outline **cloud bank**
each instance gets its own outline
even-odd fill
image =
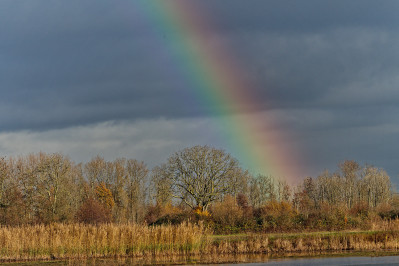
[[[157,164],[179,148],[200,144],[214,145],[229,150],[215,124],[218,118],[209,114],[211,106],[198,100],[179,71],[176,61],[153,33],[151,18],[140,9],[139,1],[51,1],[25,1],[3,0],[0,4],[0,88],[0,152],[4,155],[24,154],[41,150],[50,152],[61,151],[78,161],[86,161],[99,153],[110,159],[126,156],[148,161],[150,165]],[[286,0],[266,1],[255,0],[248,4],[241,1],[202,0],[197,2],[204,10],[204,19],[209,19],[214,27],[206,34],[210,45],[224,44],[240,64],[243,76],[254,83],[263,108],[257,112],[272,114],[283,128],[292,135],[292,144],[300,148],[309,163],[309,175],[314,175],[326,168],[334,169],[337,163],[346,159],[353,159],[385,168],[394,179],[398,177],[399,169],[395,161],[399,147],[395,140],[398,132],[399,85],[399,20],[397,14],[399,3],[395,1],[323,1],[317,0],[295,1]]]

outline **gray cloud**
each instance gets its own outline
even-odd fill
[[[60,152],[68,155],[77,162],[86,162],[96,155],[100,155],[109,160],[122,157],[133,158],[145,161],[150,168],[165,161],[172,153],[191,145],[212,145],[216,147],[220,144],[217,130],[212,125],[216,122],[211,119],[199,118],[191,119],[155,119],[117,122],[113,121],[90,125],[48,130],[44,132],[30,131],[24,131],[5,133],[0,133],[0,156],[16,156],[43,151],[53,153]]]
[[[390,0],[382,2],[378,2],[371,0],[354,0],[350,1],[340,0],[308,0],[304,1],[288,0],[273,1],[267,0],[255,0],[245,4],[238,0],[229,1],[228,6],[222,1],[205,0],[206,6],[212,13],[211,19],[217,22],[215,26],[227,30],[235,31],[240,30],[245,32],[254,30],[259,31],[263,31],[274,32],[278,34],[301,34],[311,32],[323,32],[344,27],[365,27],[389,29],[397,29],[399,25],[396,12],[399,7],[399,3],[394,0]]]
[[[203,122],[217,106],[199,101],[193,92],[192,83],[183,74],[178,61],[165,44],[172,36],[161,28],[154,30],[154,23],[138,2],[126,1],[79,0],[61,1],[25,1],[3,0],[0,4],[0,142],[3,152],[14,154],[36,150],[63,151],[83,160],[104,150],[110,157],[122,155],[142,156],[145,160],[156,161],[170,153],[174,146],[179,147],[197,142],[206,143],[207,139],[187,128],[191,126],[198,130],[196,124],[205,127],[212,132],[208,137],[209,144],[222,143],[210,124]],[[237,0],[203,0],[195,2],[203,9],[203,19],[211,24],[205,36],[209,45],[222,45],[234,56],[242,71],[242,77],[251,81],[260,103],[258,112],[267,112],[274,115],[280,127],[293,134],[292,145],[298,145],[310,159],[309,173],[313,174],[323,168],[330,168],[340,160],[354,159],[384,167],[395,177],[399,172],[399,167],[395,165],[399,93],[398,87],[399,53],[399,20],[397,14],[399,2],[395,1],[286,0],[245,2]],[[151,132],[167,132],[169,120],[176,131],[158,135],[156,139],[147,138]],[[78,149],[87,141],[86,134],[96,136],[84,153]],[[136,137],[135,131],[142,127],[142,137]],[[156,156],[151,151],[157,146],[161,156]]]

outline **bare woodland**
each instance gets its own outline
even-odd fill
[[[239,162],[229,154],[221,150],[206,146],[194,146],[175,153],[165,163],[150,170],[145,163],[133,159],[119,158],[113,161],[108,161],[98,156],[86,163],[75,163],[62,154],[52,154],[40,153],[0,159],[0,224],[11,225],[63,222],[101,223],[105,222],[150,224],[157,223],[179,223],[185,220],[203,219],[220,231],[261,230],[293,230],[307,228],[332,229],[364,226],[365,222],[374,219],[396,219],[398,213],[399,205],[392,188],[390,178],[384,170],[368,165],[362,166],[354,161],[344,161],[338,165],[338,171],[332,173],[325,171],[317,177],[307,177],[299,186],[291,186],[285,182],[266,175],[253,176],[247,171],[241,168]]]

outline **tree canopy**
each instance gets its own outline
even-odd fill
[[[172,196],[181,199],[192,208],[200,208],[205,211],[211,203],[226,194],[233,193],[239,191],[242,186],[247,181],[248,173],[240,168],[238,161],[229,154],[222,150],[205,146],[196,146],[188,148],[176,153],[168,159],[168,176],[171,180],[172,190]]]

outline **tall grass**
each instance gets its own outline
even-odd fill
[[[398,250],[399,246],[399,231],[363,231],[361,232],[330,232],[286,234],[281,234],[269,235],[265,234],[261,235],[252,234],[245,237],[240,237],[223,238],[219,239],[212,244],[216,247],[212,250],[217,253],[224,254],[228,253],[232,254],[251,253],[265,253],[270,254],[299,252],[312,253],[330,251],[355,251]]]
[[[126,225],[106,224],[98,225],[72,224],[62,224],[40,225],[13,227],[0,227],[0,260],[33,260],[59,258],[79,258],[132,256],[137,257],[149,255],[161,255],[192,254],[199,253],[207,242],[208,231],[204,226],[187,223],[176,226],[167,225],[151,227],[133,224]]]
[[[377,250],[399,250],[399,231],[395,230],[379,231],[295,233],[289,234],[244,234],[226,237],[222,236],[213,236],[207,227],[190,223],[184,223],[180,225],[149,226],[133,224],[122,225],[114,224],[91,225],[81,224],[61,224],[22,226],[18,227],[0,227],[0,261],[13,260],[17,261],[26,260],[41,260],[74,258],[78,259],[116,257],[130,257],[134,258],[157,257],[171,258],[176,256],[199,255],[207,254],[214,257],[232,254],[273,254],[299,252],[308,252],[343,251],[354,250],[358,251]]]

